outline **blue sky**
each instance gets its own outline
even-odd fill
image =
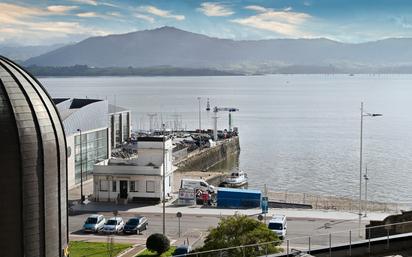
[[[17,0],[9,1],[0,1],[0,44],[12,44],[32,45],[75,42],[91,36],[128,32],[165,26],[172,26],[182,29],[215,37],[242,40],[276,38],[316,38],[323,37],[343,42],[356,43],[392,37],[412,37],[412,1],[408,0],[256,0],[229,0],[215,1],[181,0],[95,0],[21,1]]]

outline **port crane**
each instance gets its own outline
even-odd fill
[[[217,141],[217,121],[218,117],[217,114],[218,112],[222,112],[224,111],[229,112],[229,131],[232,131],[232,118],[231,113],[239,111],[239,109],[238,108],[228,107],[219,107],[215,106],[213,109],[214,115],[213,120],[214,118],[214,130],[213,134],[214,138],[214,141]]]

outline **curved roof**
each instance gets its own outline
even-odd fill
[[[0,202],[7,206],[0,211],[0,226],[3,230],[0,234],[0,249],[2,249],[2,256],[44,256],[49,257],[62,256],[62,249],[67,246],[67,170],[66,145],[63,127],[56,108],[51,98],[39,82],[22,68],[5,57],[0,56],[0,198]]]

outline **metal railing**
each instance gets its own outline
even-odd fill
[[[412,221],[394,223],[362,228],[361,231],[357,229],[337,231],[330,233],[323,233],[314,235],[288,238],[284,240],[280,240],[256,244],[244,245],[233,247],[198,252],[194,252],[177,256],[204,257],[233,257],[268,256],[275,253],[276,248],[280,252],[287,256],[292,256],[298,252],[302,252],[310,254],[313,250],[320,249],[325,249],[329,248],[329,256],[332,256],[332,249],[338,246],[346,248],[348,256],[352,256],[352,249],[355,244],[363,243],[366,244],[366,249],[369,254],[371,251],[373,242],[377,239],[374,238],[386,239],[386,249],[390,249],[391,236],[412,232]],[[385,236],[381,231],[386,231]]]

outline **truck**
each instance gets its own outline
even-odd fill
[[[193,179],[183,178],[181,181],[181,183],[180,188],[185,189],[198,189],[203,191],[207,191],[211,193],[215,191],[215,189],[213,185],[208,184],[205,180],[201,179]]]

